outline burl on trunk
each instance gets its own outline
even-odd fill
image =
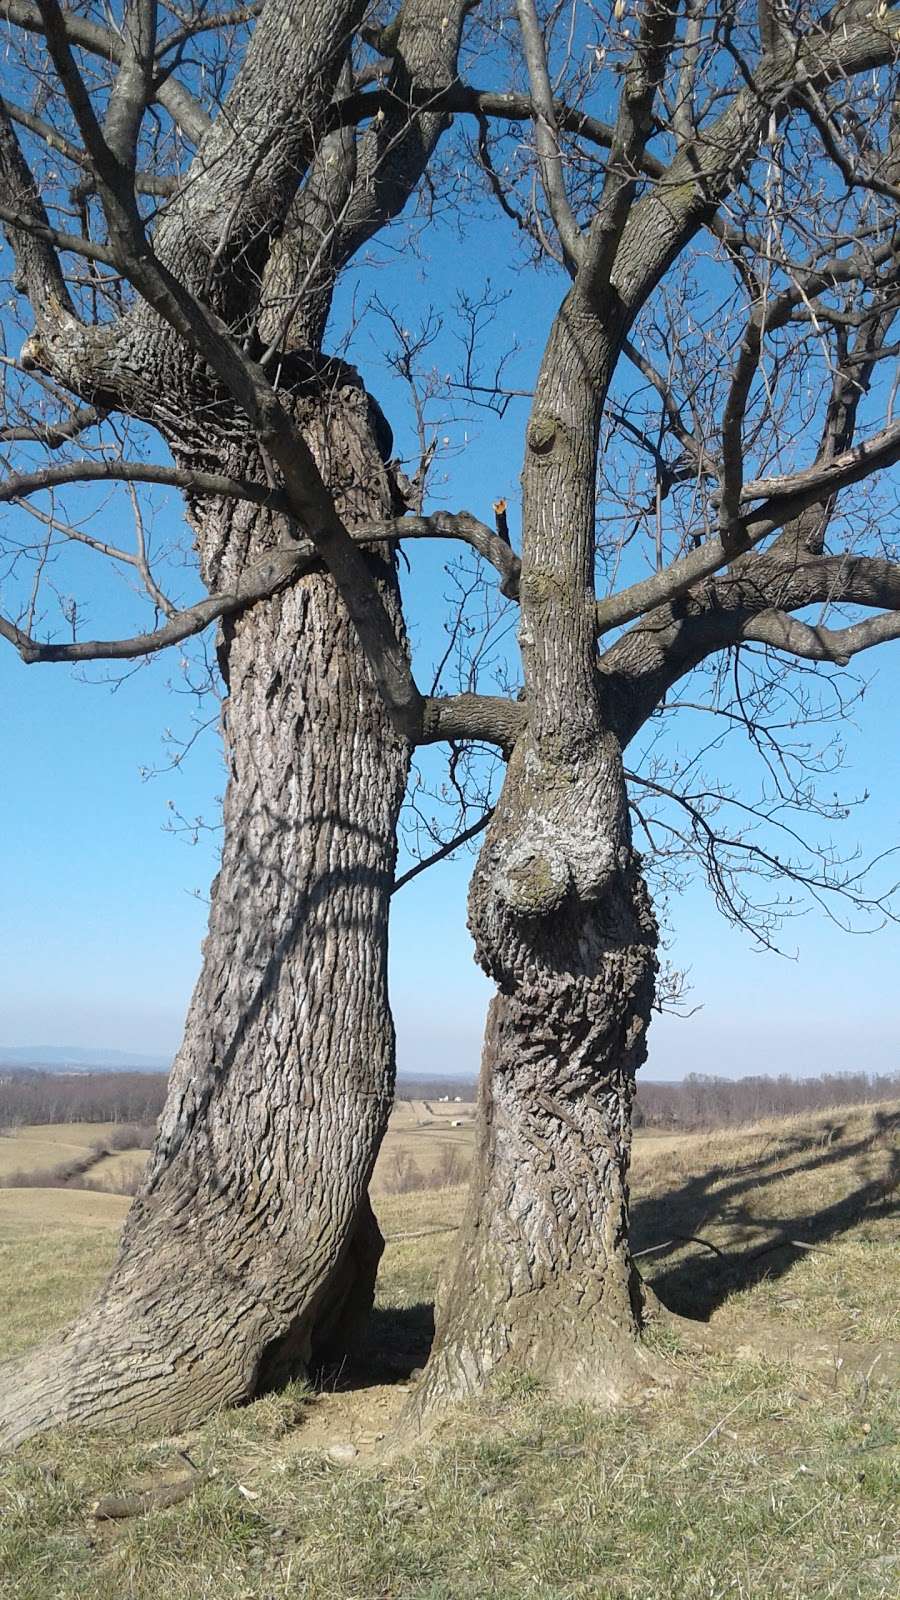
[[[560,1393],[586,1398],[616,1396],[632,1385],[640,1360],[636,1341],[644,1316],[644,1292],[628,1248],[628,1179],[635,1072],[644,1059],[656,967],[657,928],[629,831],[621,758],[613,739],[602,740],[573,767],[540,758],[527,734],[517,750],[473,880],[469,916],[480,962],[498,986],[487,1024],[480,1087],[480,1135],[472,1191],[456,1262],[440,1293],[435,1348],[413,1406],[416,1412],[477,1393],[499,1369],[524,1371]]]

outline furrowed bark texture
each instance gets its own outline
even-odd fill
[[[627,1177],[635,1071],[643,1062],[656,973],[656,925],[631,841],[621,749],[611,727],[596,664],[593,579],[596,454],[602,405],[629,318],[611,297],[590,304],[575,286],[558,315],[544,355],[527,431],[524,472],[520,639],[527,692],[528,728],[517,745],[472,884],[469,918],[479,961],[497,985],[483,1055],[478,1159],[456,1267],[440,1302],[435,1347],[412,1405],[413,1415],[474,1394],[503,1366],[527,1371],[556,1391],[586,1398],[615,1398],[638,1377],[642,1291],[629,1254]]]
[[[63,1421],[179,1429],[320,1361],[336,1359],[371,1300],[382,1243],[366,1190],[388,1115],[393,1087],[394,1042],[386,989],[387,914],[394,869],[396,823],[407,771],[408,749],[391,728],[331,581],[314,574],[234,621],[220,651],[229,689],[223,720],[229,772],[221,869],[214,887],[203,962],[146,1180],[131,1210],[112,1275],[98,1300],[60,1339],[0,1374],[0,1440],[8,1444]],[[371,404],[359,383],[331,369],[328,388],[299,391],[295,402],[304,432],[349,524],[391,514],[391,484],[375,442]],[[205,504],[193,511],[205,581],[219,581],[291,533],[280,519],[246,505]],[[226,448],[221,438],[209,445],[229,469],[265,474],[251,442]],[[393,563],[373,554],[373,569],[399,618]]]
[[[487,1026],[480,1091],[480,1129],[472,1192],[455,1266],[439,1297],[435,1348],[412,1407],[415,1413],[476,1394],[499,1369],[525,1370],[561,1394],[610,1399],[634,1384],[642,1292],[627,1246],[628,1172],[635,1073],[644,1058],[656,966],[656,924],[622,813],[621,759],[611,743],[596,762],[550,773],[526,737],[513,758],[502,801],[481,853],[470,896],[470,921],[480,962],[498,984]],[[593,830],[601,812],[617,842],[611,853]]]

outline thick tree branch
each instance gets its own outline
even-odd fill
[[[63,278],[45,211],[35,182],[22,153],[4,102],[0,98],[0,219],[5,223],[15,257],[20,287],[29,297],[38,326],[45,322],[66,319],[75,323],[74,307]],[[35,226],[30,228],[23,223],[30,218]]]
[[[740,501],[765,500],[765,504],[751,512],[752,523],[776,515],[778,506],[783,502],[812,493],[819,499],[860,481],[876,471],[895,463],[900,455],[900,423],[892,423],[878,433],[830,458],[818,460],[808,468],[795,473],[753,480],[742,486]]]
[[[104,136],[107,144],[120,165],[128,171],[134,181],[138,135],[146,107],[151,103],[154,93],[154,73],[157,24],[157,0],[128,0],[123,18],[121,63],[108,101],[104,125]]]
[[[446,95],[454,89],[467,0],[404,0],[390,33],[391,67],[388,85],[379,92],[366,132],[354,140],[351,123],[338,110],[352,99],[340,91],[353,78],[348,58],[335,101],[326,114],[325,129],[306,183],[293,204],[283,236],[273,247],[264,285],[264,335],[272,345],[320,347],[338,274],[363,246],[405,208],[427,169],[439,140],[452,121]]]
[[[205,32],[222,30],[239,26],[258,17],[262,11],[264,0],[255,0],[252,4],[236,7],[229,11],[215,11],[211,15],[197,14],[180,27],[168,32],[160,39],[156,49],[156,58],[161,60],[174,50],[179,50],[183,44]]]
[[[462,694],[443,698],[429,698],[425,702],[421,729],[414,741],[417,745],[452,740],[485,742],[497,745],[508,755],[528,724],[527,708],[524,703],[486,695]]]
[[[796,84],[803,82],[819,88],[832,81],[887,64],[897,55],[898,37],[891,13],[850,11],[840,4],[817,22],[806,37],[784,41],[758,63],[752,82],[735,95],[728,107],[680,151],[647,195],[632,206],[624,227],[611,278],[621,302],[635,314],[672,261],[701,227],[709,224],[725,197],[733,188],[746,162],[755,154],[771,116],[786,116]],[[603,283],[598,278],[597,291],[602,293]]]
[[[583,238],[568,198],[544,40],[542,36],[534,0],[516,0],[516,7],[531,90],[531,99],[536,109],[535,126],[535,141],[542,185],[548,208],[559,237],[567,270],[574,276],[582,259]]]
[[[185,235],[203,239],[212,254],[200,277],[187,279],[194,293],[209,295],[208,280],[229,289],[235,306],[221,308],[229,321],[232,311],[246,319],[259,299],[262,272],[273,240],[278,238],[322,133],[353,32],[363,10],[363,0],[268,0],[254,28],[242,62],[217,118],[203,139],[182,186],[167,209],[154,242],[157,255],[185,276],[194,268],[195,251],[185,260]],[[233,286],[234,266],[240,263],[240,273]]]
[[[0,202],[0,220],[8,230],[16,234],[21,234],[43,246],[50,246],[53,251],[70,252],[85,259],[115,268],[119,263],[117,253],[107,246],[90,241],[81,235],[73,234],[53,227],[40,215],[29,209]],[[75,319],[73,313],[66,313],[74,326]],[[40,284],[40,274],[33,281]],[[45,261],[49,261],[49,255],[45,255]]]
[[[760,642],[800,658],[846,666],[853,656],[878,644],[900,638],[900,611],[887,612],[841,629],[831,629],[822,625],[812,625],[778,611],[765,612],[743,624],[740,636],[743,641]]]
[[[98,187],[118,264],[150,307],[202,356],[244,412],[261,445],[282,472],[289,511],[303,527],[332,576],[352,620],[386,706],[399,731],[412,737],[421,723],[423,700],[413,679],[406,655],[365,561],[337,513],[311,451],[261,369],[235,341],[221,319],[156,257],[145,237],[128,178],[106,144],[72,54],[56,0],[39,0],[48,47],[97,173]],[[291,14],[289,0],[285,0],[285,12],[272,0],[262,21],[276,13],[282,34]],[[327,60],[328,37],[310,50],[313,61]],[[250,104],[260,87],[256,73],[250,72]],[[289,147],[290,137],[286,125],[279,129]]]
[[[77,437],[103,420],[103,414],[94,407],[83,407],[75,410],[67,421],[52,423],[35,422],[17,425],[13,424],[0,429],[0,443],[29,442],[39,443],[50,449],[55,449]]]
[[[233,480],[226,475],[162,464],[107,458],[54,462],[29,473],[15,473],[0,481],[0,504],[20,501],[31,495],[77,483],[106,482],[146,483],[175,488],[197,497],[205,496],[246,501],[289,515],[290,504],[284,492],[249,480]],[[468,511],[439,511],[425,515],[406,516],[379,523],[363,524],[353,530],[352,538],[357,544],[443,538],[468,544],[495,567],[501,578],[501,591],[510,598],[517,598],[520,563],[507,541]],[[311,540],[305,548],[314,559],[315,547]],[[87,413],[88,420],[96,421],[96,413]]]
[[[40,642],[8,619],[0,616],[0,635],[13,645],[25,664],[82,663],[89,661],[134,659],[164,650],[200,633],[215,622],[271,597],[317,563],[315,552],[309,547],[290,546],[271,552],[252,566],[232,591],[210,597],[177,612],[158,630],[129,638],[105,641]],[[453,740],[472,740],[496,745],[508,754],[523,731],[527,718],[525,705],[499,697],[466,694],[423,700],[420,720],[408,732],[414,744],[428,744]]]
[[[84,150],[68,141],[50,124],[21,107],[7,100],[5,108],[11,121],[23,127],[40,139],[51,149],[88,175],[71,190],[72,198],[82,198],[93,192],[94,186],[90,162]],[[165,198],[172,195],[180,182],[176,174],[165,175],[148,172],[135,172],[134,185],[138,193]]]
[[[838,661],[885,637],[894,637],[887,622],[878,621],[876,629],[847,637],[853,630],[828,630],[799,622],[791,634],[789,613],[814,605],[852,605],[900,614],[900,563],[873,557],[814,555],[799,550],[792,561],[767,553],[744,556],[726,573],[682,598],[676,606],[666,605],[644,617],[610,646],[599,659],[600,677],[620,739],[626,745],[678,681],[711,655],[750,640],[768,643],[809,659]]]
[[[84,168],[89,168],[89,162],[83,150],[74,145],[47,122],[7,99],[5,103],[5,110],[10,120],[26,129],[38,137],[51,149],[74,165]]]
[[[831,460],[820,461],[804,471],[778,478],[757,480],[742,487],[741,499],[765,498],[760,506],[745,514],[741,524],[741,544],[748,550],[811,506],[822,503],[841,490],[900,460],[900,423],[896,423]],[[712,576],[734,556],[734,543],[727,550],[721,539],[711,539],[669,567],[597,603],[597,630],[600,635],[674,600],[704,579]]]
[[[518,599],[521,563],[511,547],[500,535],[469,513],[462,512],[436,512],[423,516],[407,516],[388,526],[391,530],[374,536],[400,539],[442,537],[467,543],[494,567],[501,576],[500,591],[509,598]],[[364,534],[368,539],[374,535]]]
[[[161,627],[151,632],[114,640],[74,640],[64,643],[38,641],[7,619],[0,617],[0,634],[14,646],[25,663],[71,663],[101,660],[130,660],[157,653],[197,635],[213,623],[270,597],[314,564],[315,559],[309,548],[289,547],[271,552],[248,569],[234,589],[226,593],[211,596],[177,612]]]
[[[747,322],[732,370],[731,380],[722,416],[721,437],[721,466],[719,508],[719,538],[722,545],[731,555],[745,546],[745,535],[740,512],[743,487],[744,455],[744,422],[752,386],[758,372],[763,345],[763,335],[767,322],[765,298],[757,292],[759,287],[751,276],[751,284],[756,294],[756,304]]]
[[[506,122],[524,122],[538,119],[540,112],[533,96],[518,92],[486,89],[456,81],[445,87],[430,85],[424,81],[411,87],[410,103],[417,109],[427,108],[436,113],[467,114],[477,118],[490,118]],[[553,96],[552,111],[557,132],[565,131],[605,150],[610,150],[615,134],[615,127]],[[354,125],[388,111],[396,96],[388,87],[381,87],[353,93],[336,101],[330,119],[342,125]],[[640,168],[647,176],[658,177],[665,171],[665,163],[645,151],[640,159]]]
[[[623,76],[618,112],[600,202],[588,234],[581,276],[582,287],[589,299],[596,300],[605,291],[642,172],[644,150],[652,129],[652,110],[663,78],[678,19],[678,8],[668,0],[648,0],[641,15],[637,39]]]
[[[320,557],[312,541],[302,540],[268,552],[249,568],[233,589],[206,598],[171,615],[164,626],[149,632],[115,640],[74,640],[62,643],[40,641],[0,616],[0,634],[11,642],[27,664],[112,659],[134,659],[161,651],[198,634],[218,620],[268,598],[298,578],[320,567]],[[288,509],[284,494],[216,475],[140,463],[88,461],[58,464],[34,473],[13,475],[0,485],[0,502],[15,502],[32,493],[74,482],[115,480],[160,483],[200,495],[249,500],[283,512]],[[495,565],[506,585],[516,584],[519,563],[504,541],[468,512],[438,512],[428,516],[405,517],[356,527],[351,536],[355,545],[396,544],[408,539],[444,538],[467,543]],[[429,701],[422,717],[430,729],[425,742],[454,737],[448,718],[445,701]],[[139,557],[75,530],[70,534],[102,553],[140,566]],[[466,726],[494,712],[480,709],[484,697],[470,696],[462,699],[453,715],[462,715]],[[510,716],[504,711],[498,736],[491,742],[505,743]]]

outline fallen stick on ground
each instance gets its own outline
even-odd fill
[[[723,1259],[727,1259],[727,1253],[707,1240],[699,1236],[675,1234],[668,1241],[634,1252],[633,1260],[652,1253],[657,1253],[669,1248],[678,1243],[687,1242],[695,1242],[716,1254]]]
[[[749,1260],[754,1261],[767,1254],[782,1248],[796,1248],[812,1252],[837,1253],[833,1248],[820,1244],[813,1244],[803,1241],[787,1238],[783,1238],[765,1245],[750,1256]]]
[[[202,1474],[194,1473],[189,1477],[184,1477],[163,1483],[146,1490],[119,1496],[114,1495],[101,1497],[91,1506],[91,1513],[94,1519],[99,1521],[124,1519],[173,1506],[188,1498],[205,1480]]]
[[[747,1402],[760,1392],[759,1387],[749,1394],[745,1394],[729,1411],[725,1413],[708,1433],[681,1458],[677,1467],[680,1468],[719,1433],[726,1422]]]

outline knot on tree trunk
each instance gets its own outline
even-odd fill
[[[616,900],[615,883],[628,873],[632,858],[620,755],[617,772],[609,773],[608,752],[588,750],[575,762],[528,745],[513,756],[504,794],[486,839],[473,888],[472,927],[479,945],[500,947],[511,922],[527,941],[537,932],[537,924],[554,922],[553,942],[567,941],[589,908]]]
[[[24,371],[46,374],[88,403],[100,405],[107,399],[112,405],[118,401],[121,383],[117,370],[119,357],[117,324],[96,327],[79,322],[62,304],[52,302],[38,325],[25,340],[19,352],[19,364]]]
[[[534,918],[546,916],[560,909],[569,893],[572,881],[568,860],[556,840],[526,837],[514,843],[499,866],[496,882],[497,893],[515,917]]]
[[[603,898],[614,877],[627,866],[627,852],[617,847],[609,836],[589,828],[584,836],[576,826],[564,831],[554,829],[546,819],[532,818],[520,837],[507,849],[498,862],[495,884],[497,894],[514,917],[527,919],[548,917],[561,910],[571,895],[575,902],[589,904]]]

